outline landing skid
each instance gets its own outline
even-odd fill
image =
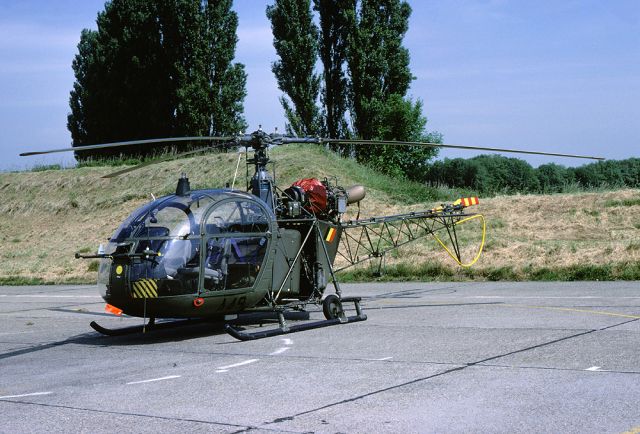
[[[325,299],[330,301],[330,303],[325,302],[325,306],[330,305],[334,309],[324,309],[326,320],[288,326],[285,321],[283,312],[278,312],[279,328],[253,332],[247,332],[238,329],[229,324],[225,324],[224,328],[227,333],[238,340],[244,341],[253,340],[276,336],[293,333],[314,329],[355,322],[363,321],[367,319],[367,315],[363,313],[359,304],[361,299],[358,297],[353,297],[338,299],[334,295],[335,299]],[[353,302],[355,306],[357,314],[356,316],[347,317],[342,308],[342,302]]]
[[[189,325],[191,325],[203,320],[185,320],[166,322],[156,324],[154,320],[150,320],[148,324],[114,329],[106,328],[93,321],[89,325],[96,331],[107,336],[120,336],[141,333],[148,331],[171,328]]]
[[[287,312],[281,311],[275,312],[279,322],[278,328],[253,332],[246,332],[227,323],[224,328],[227,333],[237,339],[243,341],[253,340],[314,329],[355,322],[363,321],[368,318],[361,310],[359,297],[340,298],[330,294],[323,303],[323,310],[327,319],[323,320],[288,326],[285,319],[308,319],[308,312]],[[204,318],[182,320],[156,323],[152,317],[148,324],[114,329],[106,328],[93,321],[89,324],[95,331],[108,336],[121,336],[140,333],[162,329],[166,329],[196,324],[200,322],[212,320]],[[342,307],[342,302],[354,302],[357,315],[348,317]],[[270,319],[273,312],[260,315],[252,314],[254,322],[257,316],[263,320]]]

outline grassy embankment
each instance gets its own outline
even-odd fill
[[[640,279],[640,190],[621,190],[544,196],[528,195],[481,198],[481,205],[472,209],[487,217],[487,241],[481,260],[471,269],[459,268],[431,238],[410,244],[386,257],[384,280],[589,280]],[[228,153],[168,162],[142,169],[111,180],[101,179],[102,175],[118,170],[111,167],[95,167],[0,174],[0,284],[95,282],[97,262],[74,260],[73,252],[92,253],[135,208],[151,199],[151,193],[157,197],[173,192],[180,172],[186,171],[194,189],[221,186],[233,180],[238,154]],[[341,185],[364,184],[367,188],[367,198],[362,202],[361,217],[376,216],[429,208],[446,201],[451,201],[469,193],[441,188],[431,188],[382,176],[349,160],[341,159],[316,147],[286,146],[273,151],[279,185],[285,186],[299,178],[337,176]],[[340,273],[343,280],[368,280],[373,278],[373,267],[366,265]],[[471,241],[469,251],[478,240],[479,228],[469,224],[463,237]],[[244,163],[235,186],[244,186]],[[353,206],[347,218],[355,216]]]

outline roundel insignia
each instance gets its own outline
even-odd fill
[[[123,267],[120,265],[119,264],[116,268],[116,274],[121,275],[123,271]]]

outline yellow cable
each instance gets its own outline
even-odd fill
[[[480,218],[482,223],[482,239],[477,253],[474,259],[470,263],[464,264],[462,263],[440,239],[434,232],[433,236],[448,254],[462,267],[467,268],[472,266],[478,261],[480,257],[485,243],[486,235],[486,222],[483,215],[479,214],[475,215],[471,216],[454,223],[454,225],[458,225],[477,218]]]

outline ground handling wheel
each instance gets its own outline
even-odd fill
[[[331,294],[326,297],[323,301],[323,311],[325,318],[329,320],[339,318],[343,315],[343,309],[342,304],[339,298],[335,295]]]

